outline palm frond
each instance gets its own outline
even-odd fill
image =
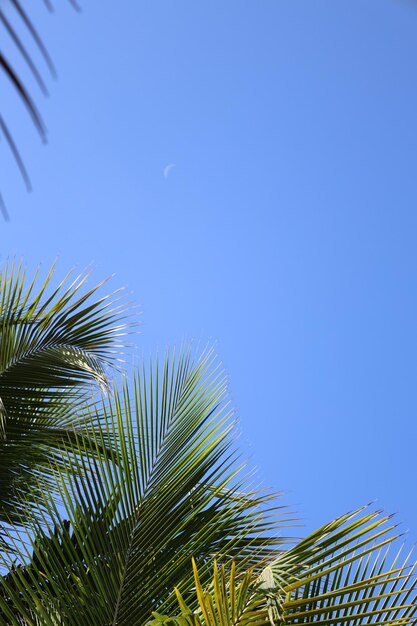
[[[264,626],[268,624],[278,626],[319,623],[328,626],[358,626],[369,624],[376,626],[403,626],[417,623],[416,613],[417,587],[414,571],[416,566],[411,560],[411,553],[401,560],[401,550],[389,559],[389,547],[397,538],[388,517],[375,512],[365,513],[361,510],[341,517],[326,525],[288,550],[282,552],[278,558],[265,567],[260,575],[250,569],[240,577],[236,577],[234,563],[228,572],[224,565],[219,568],[215,562],[212,582],[204,588],[194,561],[193,565],[195,581],[193,604],[176,589],[177,610],[169,615],[155,611],[147,626]]]
[[[93,392],[93,383],[104,389],[108,386],[106,368],[116,364],[122,345],[119,338],[126,332],[124,306],[113,296],[107,296],[94,300],[100,284],[87,291],[84,287],[88,272],[73,279],[68,274],[56,289],[52,287],[53,266],[43,282],[38,287],[36,276],[27,284],[24,267],[11,264],[0,275],[0,520],[16,522],[24,517],[24,510],[18,516],[16,506],[28,485],[37,480],[37,473],[49,468],[51,457],[59,461],[62,448],[70,450],[77,437],[84,437],[84,417],[78,413],[78,408]]]
[[[392,545],[399,537],[390,517],[379,512],[362,509],[340,517],[321,528],[278,557],[263,573],[261,578],[269,599],[270,610],[276,623],[295,624],[319,623],[329,626],[359,625],[366,624],[397,626],[416,623],[416,613],[417,587],[415,573],[416,562],[411,561],[411,553],[401,560],[401,551],[392,553]]]
[[[259,590],[258,575],[251,569],[237,575],[234,560],[228,570],[223,563],[220,567],[214,560],[213,579],[209,586],[204,589],[195,560],[192,561],[193,566],[195,590],[194,594],[198,603],[197,608],[193,609],[178,589],[175,590],[180,613],[173,617],[155,611],[147,626],[270,626],[267,601],[265,597]]]
[[[286,511],[279,511],[269,495],[244,490],[245,477],[238,470],[233,442],[233,420],[227,404],[225,377],[208,351],[195,363],[187,350],[177,356],[169,356],[138,372],[132,389],[126,381],[121,392],[114,391],[94,417],[102,423],[102,433],[111,432],[119,451],[103,455],[87,456],[80,440],[79,454],[70,459],[77,468],[78,481],[68,481],[65,473],[58,468],[60,505],[53,498],[44,502],[44,523],[40,524],[38,518],[32,519],[31,540],[25,551],[22,537],[15,545],[16,554],[20,554],[20,565],[11,569],[7,554],[2,565],[10,570],[1,582],[0,607],[7,619],[16,614],[27,623],[35,623],[35,615],[46,626],[56,623],[57,615],[67,625],[91,624],[129,626],[145,624],[153,610],[168,611],[175,606],[174,585],[186,596],[194,586],[191,557],[195,555],[201,567],[200,576],[203,585],[210,579],[213,557],[229,563],[234,559],[237,570],[258,565],[264,556],[278,554],[286,539],[276,537],[276,524],[286,525]],[[95,429],[92,433],[99,445],[103,445]]]
[[[46,142],[46,127],[37,107],[32,89],[27,85],[31,82],[27,79],[32,77],[43,96],[48,94],[43,71],[35,60],[35,56],[31,50],[31,42],[35,45],[41,56],[46,67],[52,76],[56,76],[55,67],[46,47],[32,20],[26,11],[21,0],[8,0],[0,8],[0,23],[3,27],[2,32],[8,36],[10,44],[9,49],[11,55],[0,54],[0,70],[6,77],[12,89],[26,109],[43,142]],[[0,132],[3,136],[19,169],[26,186],[30,191],[31,183],[23,159],[10,131],[9,125],[0,113]],[[20,74],[16,68],[16,63],[12,60],[16,55],[22,59],[29,72],[29,77]],[[6,219],[8,215],[0,195],[0,206]],[[20,26],[23,26],[23,31],[27,34],[30,42],[26,44]],[[45,4],[48,9],[52,10],[52,4],[47,0]],[[75,2],[69,0],[73,7],[79,9]],[[7,9],[11,8],[9,16]]]

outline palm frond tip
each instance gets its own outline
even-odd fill
[[[46,126],[38,109],[33,91],[30,85],[33,78],[41,94],[45,96],[48,92],[43,70],[39,63],[35,60],[36,56],[31,49],[33,44],[40,54],[45,66],[54,78],[56,74],[55,67],[46,47],[23,3],[19,0],[5,0],[0,6],[0,24],[8,42],[8,54],[0,53],[0,70],[6,78],[11,88],[11,92],[15,94],[26,110],[42,141],[46,142],[47,135]],[[21,174],[27,189],[31,190],[31,183],[23,159],[14,139],[8,121],[6,121],[0,113],[0,130]],[[4,217],[8,220],[8,212],[0,195],[0,208]],[[21,59],[28,71],[27,76],[24,69],[19,72],[17,68]],[[51,11],[53,5],[49,0],[44,1],[45,6]],[[72,0],[68,1],[75,9],[79,10],[77,3]]]

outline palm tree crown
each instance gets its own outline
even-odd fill
[[[366,508],[341,516],[304,539],[291,541],[284,536],[292,519],[273,494],[253,490],[236,448],[234,417],[228,403],[226,377],[210,349],[195,359],[190,349],[174,350],[136,370],[130,379],[122,374],[119,384],[109,384],[106,369],[116,363],[120,333],[126,332],[123,308],[111,298],[92,299],[97,290],[82,291],[85,275],[52,289],[50,275],[38,289],[34,280],[26,288],[23,269],[11,267],[2,275],[0,373],[1,423],[1,537],[0,618],[1,624],[35,626],[252,626],[320,623],[328,626],[373,624],[397,626],[415,623],[417,589],[412,556],[393,550],[398,535],[390,517]],[[99,393],[92,393],[92,381]]]

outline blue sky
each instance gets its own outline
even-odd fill
[[[230,377],[232,401],[238,412],[244,440],[265,484],[285,492],[285,501],[300,512],[308,529],[370,500],[399,517],[417,540],[417,507],[415,499],[417,289],[417,4],[404,0],[219,0],[85,1],[80,16],[62,0],[56,0],[56,13],[51,17],[39,1],[34,8],[34,19],[58,67],[59,81],[50,81],[51,99],[36,98],[50,132],[48,146],[42,146],[16,98],[9,96],[1,105],[30,171],[34,192],[27,195],[3,141],[0,145],[1,187],[12,218],[1,226],[0,264],[9,256],[23,257],[30,269],[58,258],[58,274],[93,263],[97,280],[114,273],[113,286],[127,285],[143,313],[139,348],[147,353],[192,337],[198,343],[214,342]],[[166,179],[162,173],[167,164],[176,164]]]

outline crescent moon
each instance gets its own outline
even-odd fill
[[[164,168],[163,173],[164,177],[167,178],[168,178],[169,175],[173,168],[174,168],[177,166],[173,163],[171,163]]]

